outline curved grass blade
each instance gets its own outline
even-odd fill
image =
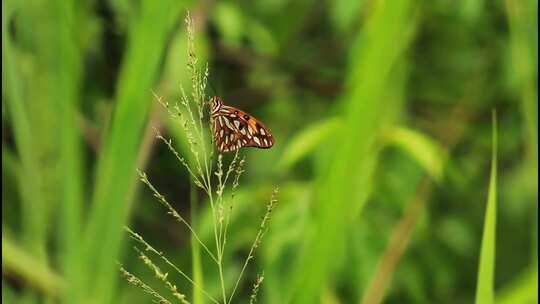
[[[494,277],[495,255],[496,229],[496,212],[497,170],[497,128],[496,115],[494,111],[493,115],[492,154],[491,171],[485,219],[480,256],[476,294],[476,304],[494,303]]]
[[[135,185],[136,170],[135,169],[141,143],[141,134],[145,126],[151,102],[151,89],[158,74],[161,57],[167,44],[167,36],[181,10],[185,3],[173,1],[140,1],[140,14],[130,27],[128,47],[120,73],[115,106],[111,127],[105,140],[97,166],[95,191],[85,236],[86,237],[84,246],[87,272],[86,281],[80,284],[86,286],[88,295],[92,295],[93,299],[96,303],[109,303],[113,297],[115,287],[116,271],[115,260],[119,252],[122,239],[122,228],[128,218],[130,203]]]

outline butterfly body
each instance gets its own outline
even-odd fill
[[[210,99],[210,110],[213,128],[215,143],[219,152],[229,152],[234,151],[242,147],[253,147],[265,149],[272,147],[274,143],[274,139],[268,128],[259,121],[249,114],[236,108],[225,105],[220,97],[215,96]]]

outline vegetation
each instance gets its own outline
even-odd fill
[[[2,300],[11,303],[300,303],[537,303],[538,263],[538,188],[537,1],[355,1],[260,1],[253,3],[234,1],[95,1],[55,0],[21,1],[2,1],[2,229]],[[247,148],[220,156],[212,147],[204,102],[218,94],[228,104],[250,112],[272,130],[277,143],[269,150]],[[189,9],[194,23],[183,23]],[[275,204],[277,186],[279,205]]]

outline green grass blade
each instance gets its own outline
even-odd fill
[[[7,27],[7,23],[11,17],[14,9],[12,1],[2,1],[2,54],[3,80],[5,83],[5,92],[8,99],[7,104],[7,110],[10,112],[15,142],[20,160],[21,166],[20,178],[26,182],[19,185],[22,201],[22,244],[36,256],[43,260],[46,254],[45,247],[45,233],[46,229],[43,217],[44,211],[44,200],[41,194],[41,180],[37,156],[34,152],[37,148],[33,145],[32,138],[32,129],[28,112],[24,104],[25,97],[22,87],[22,77],[17,63],[15,50],[10,39]]]
[[[180,93],[178,86],[178,82],[185,89],[187,94],[191,94],[190,74],[186,73],[187,59],[187,35],[185,30],[176,34],[171,43],[164,69],[163,76],[160,86],[159,95],[166,101],[173,103],[176,101]],[[205,287],[203,266],[203,262],[205,254],[201,254],[201,246],[192,233],[191,236],[191,259],[192,279],[199,288],[192,286],[192,300],[193,304],[197,304],[204,303],[205,296],[202,291]],[[164,120],[164,125],[171,137],[178,152],[186,159],[190,166],[194,166],[195,160],[192,153],[190,153],[189,145],[184,131],[178,119],[173,119],[166,113]],[[198,212],[202,206],[198,192],[198,187],[191,183],[190,197],[191,225],[195,230],[199,225],[199,217]],[[200,63],[207,62],[206,54],[207,42],[203,32],[196,31],[195,36],[195,50]],[[182,164],[177,163],[179,170],[183,170]]]
[[[537,197],[538,193],[538,117],[537,72],[538,33],[536,29],[538,23],[537,19],[538,13],[538,1],[517,1],[505,0],[505,3],[510,31],[510,39],[509,43],[512,69],[515,94],[519,99],[523,120],[523,124],[524,134],[528,140],[525,143],[527,151],[527,162],[526,166],[530,169],[530,184]],[[536,33],[536,37],[533,37],[532,33]]]
[[[484,225],[478,272],[476,295],[476,304],[494,303],[494,280],[495,258],[496,226],[496,206],[497,184],[497,126],[496,115],[494,111],[493,116],[492,151],[491,170],[486,211]]]
[[[317,303],[321,290],[325,290],[327,281],[337,266],[345,244],[345,235],[351,219],[361,211],[365,203],[376,158],[375,143],[380,135],[381,129],[393,116],[400,105],[405,77],[405,63],[403,57],[410,41],[414,23],[412,1],[375,1],[371,15],[357,39],[350,53],[351,59],[347,85],[350,90],[342,97],[343,107],[343,131],[335,135],[336,141],[329,144],[332,148],[330,155],[329,166],[320,171],[319,186],[317,190],[313,231],[303,248],[294,272],[293,303]]]
[[[202,291],[200,291],[204,289],[204,281],[202,265],[200,245],[193,234],[191,234],[191,245],[192,265],[193,279],[196,284],[199,288],[195,287],[195,284],[192,288],[193,296],[193,303],[198,304],[203,303],[203,299],[204,299]],[[198,189],[192,181],[191,183],[190,190],[191,196],[190,195],[191,211],[191,223],[192,227],[197,227],[197,220],[196,222],[197,215],[196,211],[199,209],[197,208],[199,197],[198,199],[197,191]]]
[[[47,32],[47,47],[55,50],[50,54],[44,55],[44,62],[50,72],[49,81],[55,84],[50,91],[49,102],[54,106],[56,122],[63,127],[51,130],[58,139],[58,176],[55,183],[61,203],[60,208],[60,249],[59,256],[67,283],[75,282],[82,274],[79,267],[81,261],[80,248],[82,228],[81,208],[83,204],[82,195],[82,174],[81,162],[82,154],[80,133],[76,120],[80,98],[79,93],[81,84],[82,64],[80,45],[72,37],[76,36],[76,32],[84,31],[84,16],[81,12],[81,7],[77,1],[70,1],[56,0],[48,3],[45,10],[50,28]],[[77,298],[73,294],[79,293],[80,289],[68,285],[66,297],[71,298]]]
[[[446,152],[442,146],[437,142],[419,131],[414,130],[403,127],[397,127],[391,129],[385,136],[388,144],[392,144],[403,150],[420,164],[432,178],[438,182],[442,180],[445,161],[447,157]]]
[[[98,303],[108,303],[112,300],[117,273],[115,262],[119,253],[122,237],[122,228],[128,217],[130,199],[133,193],[136,171],[136,163],[143,131],[150,105],[153,99],[151,94],[171,26],[180,13],[181,3],[172,1],[141,1],[137,18],[132,24],[129,35],[128,49],[121,67],[116,99],[116,105],[109,134],[104,141],[104,146],[98,164],[94,197],[86,234],[85,250],[86,254],[87,280],[81,285],[90,287],[89,295]]]
[[[512,281],[499,292],[497,294],[497,299],[496,303],[501,304],[524,303],[538,303],[538,265],[535,265],[530,268],[532,269],[527,269],[524,273],[520,274],[517,278]]]
[[[277,169],[282,171],[287,170],[301,159],[312,152],[317,147],[321,145],[332,134],[339,132],[340,122],[338,118],[330,118],[312,124],[304,128],[295,135],[286,146],[281,158],[278,162]]]
[[[524,143],[526,150],[526,159],[523,164],[527,173],[527,177],[525,181],[533,191],[535,206],[534,213],[537,213],[538,191],[538,92],[537,86],[538,70],[538,32],[536,28],[538,23],[538,1],[511,1],[507,0],[505,3],[510,32],[509,42],[511,61],[511,75],[514,76],[514,93],[519,100],[523,119],[523,125],[524,135],[526,139]],[[531,259],[535,262],[538,260],[538,232],[537,224],[532,226],[533,231]]]
[[[41,261],[47,261],[46,242],[46,226],[44,216],[44,198],[41,192],[41,182],[38,158],[34,150],[38,149],[32,144],[32,129],[28,109],[24,106],[25,95],[23,91],[23,83],[22,76],[17,64],[17,54],[8,31],[8,24],[15,10],[15,4],[11,1],[2,1],[2,92],[6,99],[7,109],[11,116],[11,122],[15,143],[21,163],[18,181],[18,186],[21,197],[21,234],[22,244],[33,256]],[[12,264],[16,266],[22,266],[16,258],[17,251],[3,253],[6,246],[2,245],[2,266]],[[25,286],[22,297],[29,303],[36,302],[36,295],[34,291]],[[13,258],[9,262],[9,254]]]
[[[40,290],[51,297],[56,297],[60,295],[61,289],[64,283],[61,277],[46,266],[46,265],[39,262],[31,255],[26,252],[11,240],[8,236],[3,234],[2,237],[2,271],[14,273],[30,285]]]
[[[76,40],[72,39],[77,8],[72,1],[55,1],[20,7],[20,36],[30,40],[32,60],[27,63],[35,73],[23,73],[17,69],[25,63],[22,58],[12,46],[5,24],[10,18],[5,16],[3,26],[3,58],[7,79],[9,98],[8,106],[12,115],[18,153],[21,159],[22,167],[20,189],[23,200],[24,211],[23,218],[26,232],[23,238],[35,257],[45,263],[49,211],[60,201],[64,202],[60,207],[63,212],[60,242],[64,248],[60,261],[66,270],[72,270],[80,238],[80,209],[81,203],[80,154],[75,115],[78,97],[80,74],[80,60]],[[30,84],[35,90],[23,91]],[[42,26],[35,28],[36,22],[41,22]]]

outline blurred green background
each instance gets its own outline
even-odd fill
[[[181,151],[187,153],[185,136],[152,96],[152,90],[172,103],[180,98],[180,87],[191,88],[186,67],[187,43],[183,19],[188,8],[195,21],[198,58],[209,63],[211,84],[226,103],[251,113],[272,129],[277,144],[270,150],[242,149],[248,163],[239,188],[225,259],[225,279],[232,284],[253,239],[273,186],[280,187],[279,202],[267,233],[233,302],[247,303],[255,275],[263,270],[265,278],[259,296],[259,303],[473,303],[490,303],[489,296],[477,296],[481,245],[494,246],[482,259],[496,270],[483,278],[493,282],[496,303],[537,303],[538,216],[537,1],[428,0],[245,1],[109,0],[87,1],[66,0],[30,1],[2,0],[2,299],[9,303],[148,303],[152,299],[120,278],[117,261],[160,292],[165,289],[140,261],[122,227],[127,224],[170,257],[180,267],[190,274],[193,262],[189,230],[171,219],[137,178],[135,168],[143,168],[176,209],[191,217],[202,238],[212,241],[208,207],[203,200],[191,206],[189,176],[165,146],[154,139],[153,126],[175,141]],[[209,259],[201,255],[205,289],[219,297],[218,279]],[[493,110],[497,111],[497,178],[490,183]],[[194,303],[201,303],[186,281],[165,267],[171,281]],[[489,187],[496,192],[496,224],[484,224]],[[494,233],[496,242],[485,236]]]

